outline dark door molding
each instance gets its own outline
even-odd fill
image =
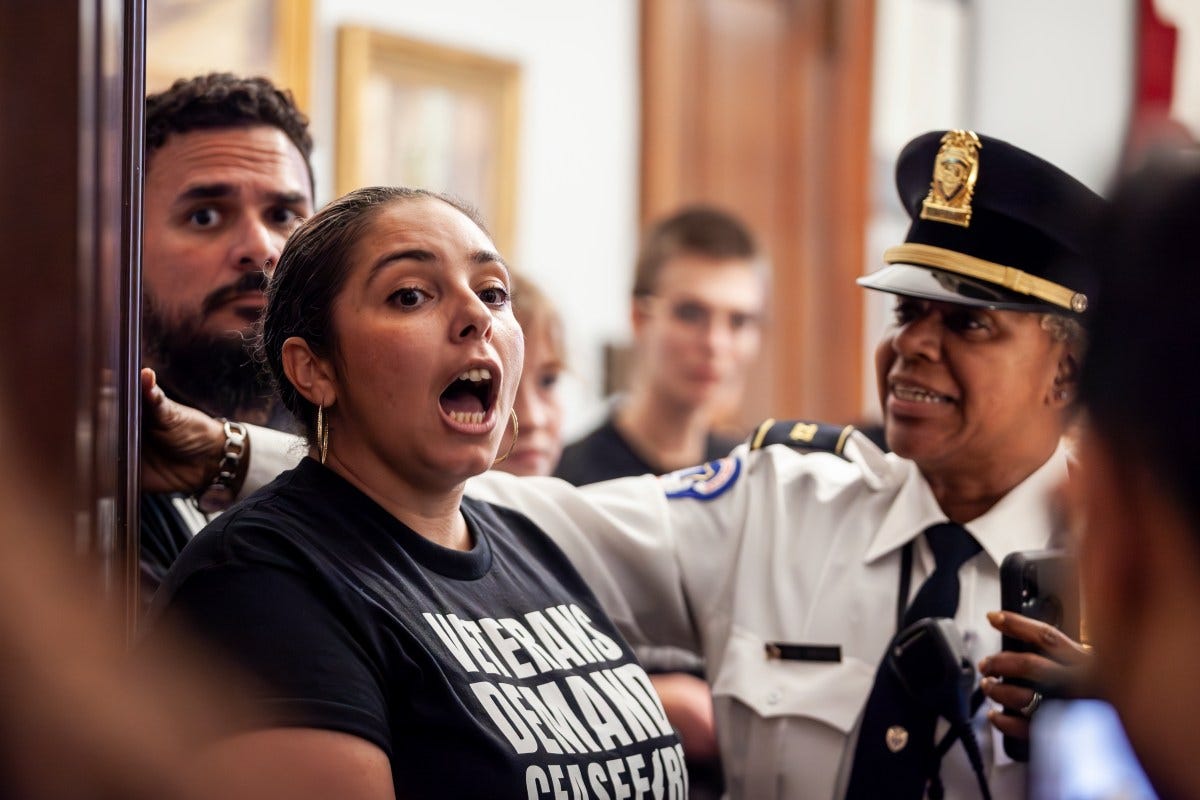
[[[3,287],[0,299],[0,409],[9,440],[1,444],[5,458],[14,459],[40,493],[56,529],[73,531],[73,551],[95,563],[100,590],[113,602],[132,610],[136,585],[138,398],[137,392],[142,139],[143,0],[0,0],[0,170],[7,191],[0,193],[0,239],[4,247]]]

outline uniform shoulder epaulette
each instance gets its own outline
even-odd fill
[[[799,450],[827,452],[841,456],[846,443],[855,428],[851,425],[844,426],[801,420],[778,421],[774,419],[767,419],[759,425],[750,439],[750,450],[758,450],[773,444],[784,444]]]

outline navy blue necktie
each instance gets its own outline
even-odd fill
[[[905,613],[904,626],[928,617],[954,617],[958,607],[960,593],[959,570],[964,563],[982,550],[981,546],[964,527],[956,523],[948,522],[930,526],[924,533],[935,558],[935,569],[920,587]]]
[[[935,732],[937,713],[911,699],[888,664],[886,651],[864,711],[846,796],[847,800],[873,800],[877,798],[916,799],[924,796],[926,784],[935,767]],[[958,572],[962,565],[982,549],[966,529],[955,523],[940,523],[923,532],[935,556],[936,567],[919,589],[904,615],[904,628],[925,617],[955,617],[960,591]]]

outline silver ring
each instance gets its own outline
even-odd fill
[[[1035,690],[1029,703],[1025,706],[1019,709],[1019,713],[1026,718],[1031,718],[1039,707],[1043,700],[1043,695],[1039,692]]]

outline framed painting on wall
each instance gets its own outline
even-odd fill
[[[338,111],[336,186],[339,195],[365,185],[400,185],[453,194],[478,209],[502,254],[511,253],[514,242],[519,94],[519,66],[512,62],[359,27],[346,26],[339,30]]]
[[[162,91],[178,78],[216,71],[226,71],[245,76],[266,76],[282,88],[290,89],[298,106],[305,111],[310,109],[310,85],[313,0],[146,0],[146,92]]]

